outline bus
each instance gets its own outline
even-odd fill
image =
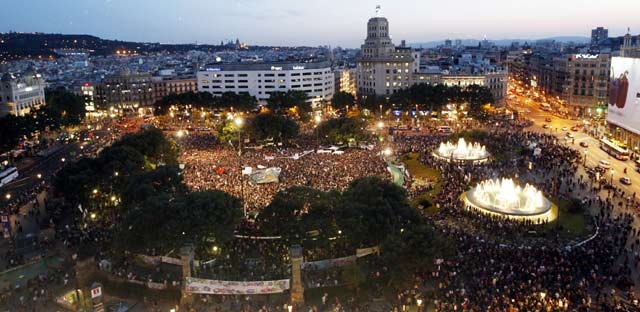
[[[621,147],[618,145],[604,138],[600,140],[600,148],[607,153],[612,156],[619,160],[625,161],[630,159],[630,154],[628,150],[628,149]]]
[[[17,178],[18,178],[18,171],[16,167],[8,167],[0,173],[0,187],[2,187],[11,182]]]

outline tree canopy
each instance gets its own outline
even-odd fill
[[[297,136],[299,132],[299,127],[296,121],[288,117],[280,115],[276,115],[271,113],[263,113],[257,115],[251,119],[248,120],[247,125],[247,132],[250,137],[259,140],[273,139],[281,142],[285,142]]]
[[[334,109],[340,110],[345,108],[348,106],[353,106],[355,102],[355,98],[353,94],[341,91],[337,91],[334,95],[332,99],[331,104]]]
[[[304,91],[294,90],[290,90],[286,92],[272,92],[267,102],[267,107],[275,113],[286,113],[292,115],[294,115],[304,121],[308,121],[310,117],[309,114],[312,110],[311,104],[307,102],[308,95]]]
[[[220,96],[215,96],[209,92],[195,92],[194,91],[178,94],[172,93],[155,102],[154,106],[156,115],[162,115],[167,114],[171,106],[180,106],[191,105],[192,108],[200,109],[217,110],[251,111],[257,108],[257,102],[256,98],[246,93],[225,92]]]
[[[56,130],[64,127],[77,125],[81,122],[85,115],[85,110],[83,98],[72,93],[68,92],[63,89],[56,90],[45,93],[46,104],[38,109],[24,116],[18,116],[10,115],[0,118],[0,151],[5,151],[13,148],[24,138],[30,139],[35,132],[42,132],[46,130]]]
[[[329,119],[324,121],[318,125],[318,135],[327,142],[333,144],[347,144],[350,140],[361,141],[369,139],[369,134],[366,129],[367,125],[366,122],[360,119],[356,118],[340,117],[342,118]]]

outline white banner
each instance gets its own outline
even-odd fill
[[[268,294],[281,293],[291,288],[289,279],[269,281],[225,281],[201,279],[191,277],[187,277],[186,282],[185,291],[190,293],[201,294],[232,295],[247,295]]]
[[[182,263],[181,259],[168,257],[162,255],[161,260],[163,263],[167,263],[177,265],[182,265]]]

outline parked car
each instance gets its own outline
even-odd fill
[[[632,183],[631,184],[631,179],[628,177],[621,177],[620,180],[621,183],[625,185],[631,185]]]

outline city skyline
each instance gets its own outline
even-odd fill
[[[253,45],[304,45],[308,46],[327,45],[358,48],[366,34],[364,23],[375,14],[375,5],[382,4],[382,15],[390,19],[390,33],[396,45],[402,40],[413,43],[454,39],[519,39],[524,40],[563,36],[575,36],[588,37],[591,28],[602,26],[609,29],[611,36],[623,35],[629,26],[632,31],[640,27],[632,12],[640,11],[640,2],[629,0],[619,0],[606,8],[585,6],[584,1],[512,1],[506,4],[498,0],[487,0],[481,6],[466,0],[467,6],[456,3],[438,3],[434,1],[380,1],[368,0],[355,3],[341,3],[334,0],[321,3],[303,3],[290,0],[236,0],[231,2],[195,0],[181,2],[140,0],[133,3],[121,0],[88,1],[68,0],[46,3],[34,0],[7,3],[0,15],[4,25],[0,31],[35,32],[96,35],[101,38],[143,42],[216,44],[222,41],[239,39]],[[464,22],[454,22],[465,16]],[[143,18],[138,12],[145,12]]]

